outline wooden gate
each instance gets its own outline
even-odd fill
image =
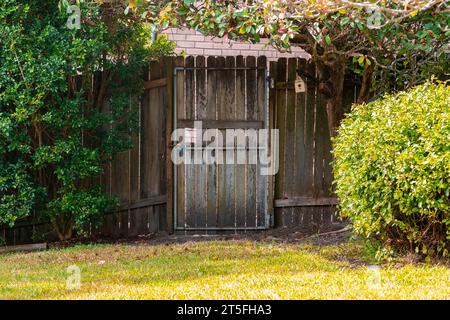
[[[174,226],[175,230],[226,230],[263,229],[269,227],[268,204],[268,177],[260,174],[260,164],[236,163],[238,153],[244,152],[246,159],[258,151],[249,142],[258,129],[268,128],[267,61],[265,57],[207,57],[189,57],[176,63],[174,71],[174,122],[173,127],[181,129],[184,135],[184,141],[176,146],[175,152],[180,154],[184,160],[182,164],[174,165],[174,181],[173,196]],[[220,132],[223,136],[224,164],[206,163],[203,158],[200,163],[194,163],[196,154],[202,156],[202,152],[209,142],[215,141],[203,135],[207,129],[213,129],[215,133]],[[248,137],[244,147],[235,146],[235,137],[227,137],[225,129],[245,130]],[[202,128],[195,128],[194,121],[201,121]],[[261,140],[258,148],[267,147],[267,142],[261,146]]]

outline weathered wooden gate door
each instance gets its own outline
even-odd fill
[[[263,229],[268,227],[269,222],[267,210],[268,186],[268,177],[260,174],[260,164],[236,163],[237,155],[243,152],[248,156],[258,151],[249,144],[244,147],[234,146],[234,141],[226,141],[226,129],[242,129],[250,136],[259,129],[268,128],[268,114],[266,74],[267,61],[265,57],[207,57],[199,56],[177,60],[174,76],[174,128],[181,128],[185,135],[182,151],[175,147],[183,155],[185,163],[174,165],[174,218],[175,230],[224,230]],[[223,134],[224,164],[208,163],[194,164],[195,150],[199,145],[194,146],[194,140],[203,141],[203,135],[208,128]],[[202,150],[214,139],[208,139],[199,144]],[[202,129],[194,129],[194,121],[201,121]],[[264,143],[260,142],[259,147],[264,148]],[[216,156],[213,150],[211,155]]]

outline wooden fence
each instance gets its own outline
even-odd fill
[[[296,92],[294,86],[296,80],[298,80],[297,70],[303,68],[310,68],[309,74],[315,74],[315,70],[305,60],[292,58],[290,59],[282,58],[270,64],[271,77],[276,81],[271,93],[271,101],[274,108],[274,119],[275,127],[279,129],[280,157],[280,168],[275,180],[275,198],[274,202],[276,226],[301,226],[308,229],[314,226],[318,227],[332,223],[335,218],[337,200],[333,195],[332,188],[331,145],[324,99],[313,82],[308,79],[304,79],[306,87],[304,92]],[[347,85],[345,90],[347,97],[353,98],[355,89],[353,85]]]
[[[332,192],[331,146],[324,102],[314,83],[305,79],[306,90],[302,93],[295,90],[298,69],[308,67],[304,59],[281,59],[268,63],[265,57],[201,57],[167,58],[151,64],[145,79],[145,90],[140,102],[140,133],[133,138],[134,148],[118,155],[106,168],[102,181],[108,193],[118,196],[122,204],[115,212],[107,214],[100,230],[91,230],[91,234],[103,237],[131,237],[164,231],[173,232],[176,227],[187,230],[191,227],[198,227],[197,232],[205,232],[208,227],[239,230],[254,227],[269,227],[268,222],[274,227],[299,226],[307,228],[333,223],[335,215],[337,201]],[[254,168],[224,165],[222,169],[212,166],[179,169],[176,181],[170,156],[172,149],[171,135],[174,125],[185,128],[192,127],[193,120],[203,120],[207,127],[219,129],[256,127],[279,128],[280,167],[277,175],[268,177],[263,184],[256,184],[257,175],[252,174]],[[38,239],[32,235],[44,235],[49,239],[55,238],[48,223],[34,223],[30,221],[12,228],[2,227],[0,235],[7,243],[16,244],[29,242]],[[345,104],[353,103],[356,87],[348,82],[345,92]],[[174,195],[179,213],[174,224]],[[177,73],[175,68],[188,68]],[[173,115],[175,99],[177,115]],[[267,109],[263,107],[268,94]],[[268,80],[264,68],[269,70]],[[270,88],[268,93],[262,88]],[[195,201],[196,197],[205,201]]]
[[[98,233],[99,236],[118,238],[119,237],[131,237],[163,231],[167,231],[168,226],[167,215],[167,167],[166,163],[167,153],[167,128],[169,105],[170,97],[168,87],[172,72],[173,59],[167,58],[159,62],[151,63],[145,79],[145,90],[139,106],[140,123],[139,135],[133,137],[133,149],[117,155],[113,162],[107,166],[103,180],[107,192],[118,197],[121,203],[117,212],[107,215]]]

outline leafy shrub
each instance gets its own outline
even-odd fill
[[[70,29],[66,25],[69,16],[65,9],[59,10],[57,0],[0,0],[0,223],[14,224],[15,220],[29,216],[34,211],[39,219],[50,219],[61,239],[69,238],[74,230],[81,234],[89,224],[98,222],[100,218],[116,201],[104,193],[98,182],[104,166],[114,155],[129,148],[131,144],[130,135],[137,130],[137,99],[143,88],[143,70],[149,59],[157,54],[169,54],[174,47],[166,41],[150,45],[150,28],[131,15],[124,15],[123,10],[109,10],[108,4],[80,1],[82,23],[80,29]]]
[[[342,122],[338,135],[334,141],[334,171],[336,192],[340,200],[341,215],[348,217],[353,221],[355,231],[373,241],[381,244],[381,251],[388,252],[395,250],[412,250],[428,256],[436,254],[447,256],[450,243],[450,90],[446,83],[433,84],[429,82],[405,92],[385,96],[381,99],[364,105],[354,105],[352,111]]]

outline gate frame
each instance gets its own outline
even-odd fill
[[[266,197],[265,195],[266,207],[264,215],[264,226],[246,227],[181,227],[177,225],[178,218],[177,203],[177,167],[170,159],[170,157],[173,146],[170,134],[168,138],[167,158],[170,163],[167,172],[171,172],[171,187],[168,183],[167,194],[168,192],[167,205],[167,215],[172,220],[172,224],[168,224],[169,232],[182,231],[207,231],[248,230],[267,230],[273,226],[273,206],[271,202],[273,202],[273,188],[271,185],[274,179],[269,176],[265,182]],[[228,67],[196,67],[172,66],[173,70],[172,74],[171,97],[171,102],[172,106],[169,105],[172,121],[171,125],[172,129],[170,133],[177,128],[178,121],[177,112],[177,73],[181,71],[192,70],[262,70],[265,72],[264,101],[264,129],[270,130],[272,128],[270,114],[270,90],[271,88],[270,67],[236,67],[232,68]],[[267,148],[271,149],[270,142],[270,136],[268,136]]]

